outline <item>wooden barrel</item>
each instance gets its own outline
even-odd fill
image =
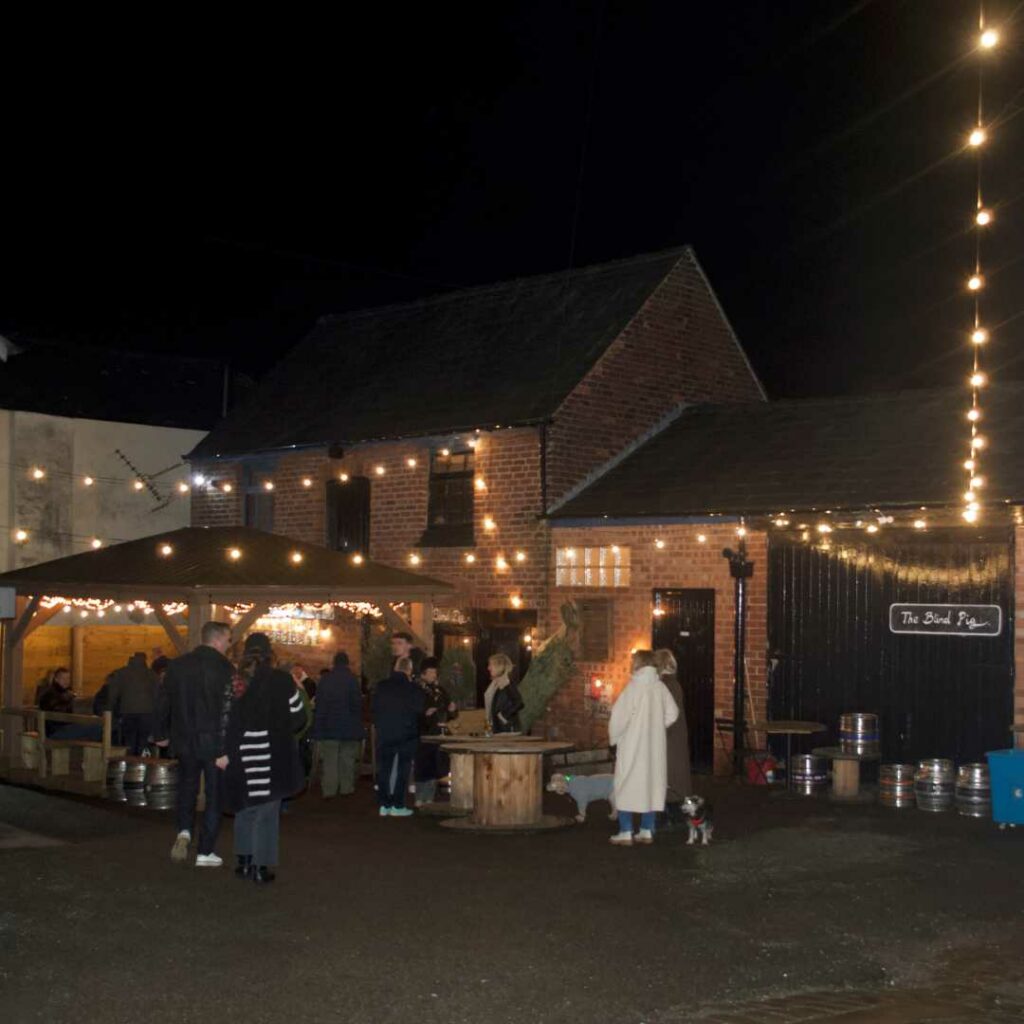
[[[954,799],[954,766],[952,761],[944,759],[926,759],[919,762],[915,774],[915,796],[918,809],[931,812],[942,812],[952,808]]]
[[[827,783],[827,765],[824,759],[813,755],[801,754],[792,756],[790,761],[791,787],[793,791],[803,795],[814,795]]]
[[[839,736],[840,748],[843,752],[861,755],[877,755],[880,751],[880,735],[877,714],[856,712],[858,713],[845,713],[840,716]]]
[[[879,770],[879,802],[886,806],[897,808],[909,807],[915,805],[915,766],[911,764],[883,764]]]
[[[541,777],[543,758],[534,754],[501,754],[477,753],[473,785],[474,802],[473,821],[481,826],[526,826],[540,822],[542,818],[542,790]]]
[[[955,803],[958,813],[963,816],[981,818],[991,817],[991,797],[989,773],[986,764],[973,763],[960,766],[957,772],[955,788]]]
[[[474,754],[450,750],[449,754],[450,758],[450,803],[453,809],[464,811],[472,810],[474,803]]]

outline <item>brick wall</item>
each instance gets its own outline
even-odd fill
[[[549,503],[557,499],[655,425],[682,402],[737,402],[761,400],[764,396],[704,276],[692,255],[685,256],[653,293],[635,317],[559,407],[549,431]]]
[[[558,729],[558,735],[585,747],[607,744],[607,715],[585,696],[592,676],[600,676],[615,698],[628,680],[631,649],[652,646],[652,590],[658,588],[709,588],[715,590],[715,714],[732,717],[734,660],[733,635],[735,617],[734,586],[722,548],[736,545],[735,525],[694,526],[690,525],[557,528],[552,531],[552,548],[594,546],[630,546],[631,586],[619,589],[555,588],[552,556],[551,583],[551,610],[548,616],[548,632],[557,627],[559,605],[564,598],[607,597],[613,601],[613,642],[611,659],[604,663],[577,662],[577,675],[552,701],[539,727]],[[747,681],[758,720],[766,718],[765,674],[767,647],[767,537],[756,532],[747,536],[748,554],[756,566],[749,584],[746,642]],[[728,755],[715,740],[716,771],[728,771]],[[659,539],[666,543],[661,550],[654,543]],[[699,533],[706,537],[704,544],[697,540]]]
[[[1014,544],[1014,570],[1015,576],[1014,599],[1014,623],[1015,627],[1014,642],[1015,691],[1014,696],[1014,725],[1024,725],[1024,559],[1020,555],[1024,541],[1024,526],[1017,525],[1015,529]],[[1016,746],[1024,746],[1024,735],[1016,735]]]

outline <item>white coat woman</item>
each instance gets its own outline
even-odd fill
[[[631,679],[614,704],[609,721],[609,742],[617,748],[614,786],[615,802],[619,819],[619,833],[610,839],[614,845],[630,845],[634,844],[633,819],[635,812],[640,814],[639,830],[635,838],[636,843],[649,844],[653,842],[655,814],[665,808],[667,773],[666,730],[679,717],[679,708],[659,677],[652,651],[638,651],[633,654]]]

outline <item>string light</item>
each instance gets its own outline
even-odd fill
[[[467,553],[465,556],[466,563],[471,565],[476,562],[476,558],[475,554],[471,553]]]
[[[450,455],[450,448],[445,447],[440,450],[440,455],[445,458],[448,458]]]
[[[386,467],[382,464],[378,464],[374,469],[374,471],[377,476],[381,476],[385,475],[386,471]]]
[[[223,493],[228,494],[232,493],[233,489],[233,485],[229,482],[226,482],[221,485],[221,489]]]
[[[101,548],[103,543],[100,538],[93,538],[91,541],[91,547],[95,550]]]
[[[482,492],[487,490],[487,486],[486,482],[482,476],[476,476],[474,480],[474,487],[478,492]]]
[[[304,555],[300,551],[295,551],[290,554],[290,559],[292,563],[297,565],[302,563],[304,559]]]
[[[916,519],[913,524],[915,529],[924,530],[927,526],[927,522],[923,519]]]
[[[517,551],[515,554],[515,559],[517,563],[524,563],[527,559],[527,554],[523,551]],[[617,553],[617,548],[613,547],[613,553]]]
[[[158,548],[158,552],[161,556],[165,557],[169,557],[173,553],[173,549],[172,545],[168,543],[163,543]]]
[[[140,479],[138,479],[133,482],[133,489],[137,492],[141,492],[145,487],[145,483]]]
[[[187,494],[190,490],[189,484],[183,481],[178,483],[177,488],[178,492],[182,494]]]
[[[965,416],[970,425],[969,457],[962,463],[968,475],[966,489],[963,494],[965,505],[961,515],[968,522],[974,523],[979,517],[980,506],[975,493],[986,483],[978,473],[980,462],[978,454],[986,445],[986,439],[978,433],[978,425],[982,418],[980,403],[980,391],[989,381],[981,366],[981,347],[989,338],[989,332],[982,326],[981,295],[986,282],[982,269],[982,231],[993,222],[992,210],[984,204],[982,181],[982,164],[980,147],[988,140],[984,122],[984,66],[979,64],[976,125],[968,137],[968,146],[976,151],[974,271],[967,281],[967,287],[973,296],[973,329],[971,333],[971,372],[968,378],[971,395],[971,405]],[[979,0],[978,49],[983,54],[999,44],[999,31],[985,25],[983,0]]]
[[[697,535],[696,539],[699,544],[703,544],[707,542],[707,536],[702,533]]]
[[[486,516],[483,521],[483,526],[485,530],[490,531],[494,531],[496,528],[496,523],[494,519],[490,516]]]
[[[242,550],[236,547],[233,547],[228,550],[227,554],[230,560],[234,561],[238,561],[242,556]]]
[[[29,538],[29,533],[23,529],[17,529],[14,534],[14,538],[17,543],[25,543]]]
[[[83,479],[83,485],[87,487],[93,486],[96,480],[91,476],[87,475]]]
[[[498,571],[507,571],[509,567],[509,564],[504,556],[499,555],[495,561],[495,566]]]
[[[408,557],[409,564],[413,566],[418,566],[421,562],[421,556],[416,553],[411,553]]]
[[[301,482],[303,487],[307,489],[312,487],[313,483],[312,478],[308,477],[304,477]]]
[[[364,560],[363,556],[357,553],[352,556],[352,561],[354,565],[359,565],[363,564]]]
[[[523,603],[522,597],[518,594],[513,594],[509,596],[512,607],[517,609],[521,607]]]
[[[274,491],[275,486],[273,481],[268,480],[263,482],[263,489],[268,492]]]
[[[654,545],[656,549],[661,550],[665,549],[666,543],[664,540],[659,538],[654,541]]]
[[[408,468],[413,469],[417,467],[417,459],[414,457],[408,457],[406,460],[406,464]]]
[[[339,476],[339,481],[344,484],[349,482],[350,478],[349,473],[342,472]]]

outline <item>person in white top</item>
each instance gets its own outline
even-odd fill
[[[613,706],[609,724],[609,741],[617,748],[614,787],[615,801],[619,819],[619,833],[609,840],[615,845],[634,845],[633,815],[640,813],[639,830],[635,839],[636,843],[649,844],[653,842],[655,815],[665,807],[667,775],[666,730],[679,716],[679,708],[658,674],[651,650],[634,652],[632,659],[632,676]]]

